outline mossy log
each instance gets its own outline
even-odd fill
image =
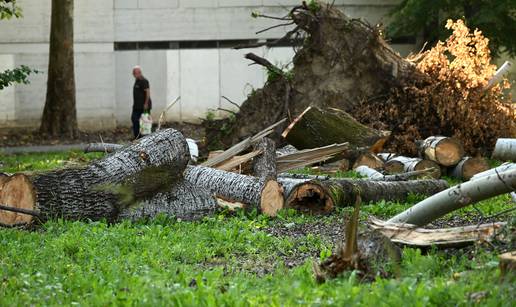
[[[431,196],[449,187],[445,180],[434,180],[390,181],[356,180],[350,179],[326,178],[322,177],[316,180],[299,179],[283,177],[278,178],[278,182],[284,187],[285,207],[314,212],[327,212],[332,210],[336,206],[348,206],[353,205],[357,195],[359,195],[364,203],[383,201],[406,201],[409,194],[414,194]]]
[[[453,138],[441,136],[432,136],[422,141],[419,148],[422,155],[427,159],[435,162],[441,165],[446,166],[451,166],[455,165],[463,158],[464,154],[464,149],[462,144],[457,140]]]
[[[385,133],[363,125],[357,121],[349,114],[341,110],[333,108],[322,109],[315,107],[308,107],[303,113],[293,120],[291,124],[285,130],[282,135],[286,139],[288,143],[299,149],[306,149],[319,147],[334,144],[349,143],[350,147],[369,147],[373,145],[381,139],[387,136]]]
[[[201,166],[188,166],[185,172],[185,179],[195,185],[210,191],[218,198],[231,202],[238,202],[249,206],[249,208],[256,207],[263,213],[270,216],[274,216],[284,207],[283,190],[277,181],[264,178],[260,178],[238,174]]]
[[[141,139],[132,145],[119,150],[82,168],[67,168],[48,172],[33,174],[17,174],[8,177],[2,176],[0,191],[0,204],[7,206],[12,210],[0,209],[0,223],[5,225],[30,224],[37,218],[43,221],[54,218],[61,218],[69,220],[98,220],[102,219],[115,220],[120,212],[124,207],[144,199],[151,197],[155,194],[168,189],[179,179],[189,160],[189,153],[188,146],[182,134],[174,129],[167,129]],[[25,214],[16,209],[28,210],[34,214]]]

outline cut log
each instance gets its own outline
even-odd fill
[[[491,241],[499,231],[506,223],[502,222],[468,226],[438,229],[430,229],[418,228],[412,225],[387,223],[371,217],[369,226],[373,229],[378,231],[395,243],[416,247],[428,247],[435,246],[439,248],[462,247],[480,241]]]
[[[411,158],[402,156],[398,156],[389,160],[385,164],[385,170],[390,174],[396,174],[406,172],[410,172],[428,169],[433,169],[433,172],[429,173],[429,176],[436,179],[440,178],[441,174],[441,170],[439,166],[436,162],[428,160],[417,158]]]
[[[489,169],[480,173],[474,175],[470,180],[475,180],[488,176],[496,175],[507,171],[516,170],[516,163],[512,163],[506,162],[499,166],[494,168]]]
[[[239,202],[247,205],[251,207],[256,207],[263,213],[270,216],[275,216],[284,206],[283,191],[280,185],[274,180],[263,179],[200,166],[188,166],[185,175],[185,179],[195,185],[210,191],[219,198],[232,202]]]
[[[482,200],[513,191],[516,187],[516,169],[512,169],[504,172],[486,176],[457,185],[430,197],[422,201],[387,221],[390,223],[406,223],[418,226],[422,226],[433,221],[446,214]]]
[[[353,204],[358,194],[364,203],[374,203],[382,200],[389,201],[405,201],[410,194],[426,195],[430,196],[448,188],[447,182],[443,180],[420,180],[393,182],[362,180],[342,179],[336,178],[316,180],[298,179],[293,178],[279,177],[278,182],[283,186],[286,201],[285,206],[299,209],[302,208],[307,211],[330,211],[336,206],[348,206]]]
[[[492,159],[494,159],[502,161],[511,161],[516,162],[516,139],[508,138],[499,138],[496,142],[496,144],[492,154]]]
[[[180,177],[189,160],[189,153],[187,144],[182,134],[172,129],[167,129],[141,139],[132,145],[124,148],[100,160],[95,161],[83,168],[72,168],[31,175],[16,174],[5,180],[0,195],[0,203],[12,207],[35,211],[42,221],[54,218],[61,218],[69,220],[97,220],[101,219],[114,220],[124,207],[168,188]],[[25,223],[33,223],[33,216],[4,210],[0,210],[0,223],[7,225],[12,225],[20,222]]]
[[[380,169],[384,167],[384,161],[378,157],[378,156],[373,153],[362,153],[364,154],[360,154],[356,160],[353,165],[353,169],[357,169],[360,166],[366,166],[370,168],[375,170]]]
[[[516,251],[512,251],[500,255],[499,258],[499,265],[501,276],[503,277],[511,275],[511,278],[515,276],[510,274],[516,274]]]
[[[479,158],[465,157],[455,166],[450,170],[450,175],[455,178],[466,181],[471,179],[475,175],[485,171],[489,169],[489,165],[486,159],[478,157]]]
[[[120,149],[123,148],[124,145],[108,143],[90,143],[85,147],[84,151],[85,153],[100,152],[110,153]]]
[[[262,153],[253,159],[253,172],[256,177],[260,178],[271,179],[276,180],[277,176],[276,148],[274,141],[266,137],[254,145],[254,151],[259,151]]]
[[[134,221],[152,219],[159,215],[163,215],[176,218],[183,220],[196,220],[213,214],[219,207],[217,201],[213,195],[205,189],[198,187],[187,181],[181,180],[173,185],[170,191],[158,193],[147,200],[142,201],[130,207],[123,210],[118,217],[119,220],[127,219]]]
[[[450,166],[455,165],[463,158],[464,154],[464,149],[461,143],[457,140],[453,138],[441,136],[431,136],[421,142],[419,149],[422,156],[429,160],[433,161],[441,165],[446,166]]]
[[[356,168],[355,169],[356,172],[362,176],[366,177],[372,180],[379,180],[382,178],[384,178],[384,175],[374,169],[364,165],[363,165]]]
[[[282,135],[288,143],[299,149],[306,149],[319,147],[337,143],[343,143],[348,142],[351,147],[369,147],[386,137],[386,133],[373,129],[361,124],[357,121],[349,114],[341,110],[331,108],[325,109],[320,109],[316,107],[308,107],[305,111],[294,120],[287,128]]]
[[[313,171],[325,174],[334,174],[338,172],[344,172],[349,170],[350,163],[348,159],[343,159],[341,160],[335,161],[312,167]]]

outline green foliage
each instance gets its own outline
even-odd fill
[[[220,213],[197,222],[185,222],[161,216],[152,221],[136,223],[125,222],[111,225],[104,222],[75,222],[53,221],[42,225],[41,230],[32,232],[14,229],[0,229],[0,306],[51,305],[76,305],[95,306],[120,305],[243,306],[351,305],[372,306],[466,306],[478,304],[489,306],[510,306],[514,300],[515,285],[509,281],[500,281],[497,254],[476,246],[467,252],[430,250],[424,253],[416,249],[404,248],[398,278],[386,279],[379,277],[371,283],[360,283],[353,272],[345,273],[340,277],[318,285],[313,278],[312,261],[324,259],[330,256],[335,247],[324,233],[324,225],[341,228],[343,215],[351,212],[352,208],[345,208],[330,216],[313,216],[300,214],[294,210],[283,210],[275,220],[253,212]],[[67,162],[83,162],[102,155],[93,156],[75,153],[3,156],[0,160],[11,169],[38,170],[62,166]],[[413,195],[407,204],[384,203],[364,205],[360,216],[363,221],[370,213],[382,217],[392,216],[420,199]],[[508,207],[506,196],[479,204],[477,208],[487,213]],[[289,228],[318,225],[305,231],[289,235]],[[459,210],[461,215],[471,214],[475,209],[470,207]],[[286,233],[278,235],[270,233],[270,229],[287,229]],[[307,261],[300,261],[290,268],[289,263],[305,257]],[[48,160],[48,168],[40,165]]]
[[[16,5],[16,0],[0,0],[0,20],[3,19],[10,19],[13,17],[18,18],[22,16],[22,13],[21,8]]]
[[[20,83],[27,84],[29,83],[28,76],[33,73],[39,73],[39,71],[30,68],[22,64],[19,68],[17,68],[0,72],[0,90],[4,89],[14,83]]]
[[[307,3],[308,8],[311,12],[315,13],[319,11],[321,8],[320,3],[316,0],[309,0]]]
[[[391,37],[413,35],[423,32],[424,38],[431,45],[439,39],[443,40],[451,34],[444,27],[447,19],[465,19],[466,25],[471,29],[479,28],[485,36],[490,39],[490,48],[495,55],[505,51],[512,56],[516,56],[516,40],[513,35],[516,31],[516,2],[512,0],[436,0],[432,1],[420,0],[404,0],[392,11],[393,21],[387,28],[387,35]]]
[[[214,111],[210,110],[209,109],[206,113],[206,120],[209,121],[214,121],[216,116]]]
[[[51,153],[39,154],[4,155],[2,155],[0,149],[0,172],[6,172],[10,173],[28,171],[41,171],[53,169],[71,165],[80,165],[103,156],[103,153],[88,153],[88,154],[77,152]]]

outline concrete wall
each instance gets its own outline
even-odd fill
[[[167,119],[195,122],[213,110],[217,116],[225,116],[227,112],[216,110],[220,108],[235,110],[235,106],[220,97],[225,96],[237,103],[242,103],[251,91],[262,86],[266,78],[265,70],[258,66],[248,66],[249,62],[242,57],[246,51],[236,51],[228,48],[140,50],[114,51],[114,43],[119,42],[166,42],[234,40],[241,39],[273,39],[282,36],[289,28],[278,28],[258,35],[254,33],[277,22],[273,20],[250,17],[252,11],[259,11],[271,15],[287,14],[288,7],[299,4],[300,0],[75,0],[75,33],[77,105],[79,124],[83,129],[110,128],[118,124],[128,124],[132,105],[132,86],[134,81],[131,75],[131,68],[135,65],[141,65],[145,75],[150,80],[155,118],[171,102],[179,96],[180,100],[167,112]],[[16,85],[0,92],[0,126],[38,126],[45,100],[50,20],[50,0],[17,0],[25,13],[23,18],[0,22],[0,69],[16,67],[22,64],[38,69],[41,73],[30,77],[31,85]],[[345,12],[352,17],[364,17],[371,23],[381,22],[388,11],[398,0],[336,0],[335,4],[343,7]],[[292,48],[281,47],[272,49],[262,48],[251,50],[277,64],[289,64],[293,54]],[[412,46],[402,46],[405,54]]]

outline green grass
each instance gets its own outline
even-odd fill
[[[512,306],[515,299],[515,283],[500,280],[497,255],[482,246],[470,248],[463,252],[452,252],[431,250],[424,254],[416,249],[407,248],[403,250],[403,259],[398,277],[390,279],[378,278],[372,283],[360,282],[352,272],[320,285],[315,282],[312,271],[312,261],[327,257],[334,247],[328,237],[316,231],[296,236],[274,235],[271,229],[322,223],[329,225],[339,224],[348,209],[329,216],[310,216],[291,211],[282,212],[278,218],[270,219],[252,212],[221,213],[197,222],[188,222],[162,217],[152,221],[133,224],[128,222],[111,225],[101,222],[90,223],[57,221],[48,222],[35,231],[0,228],[0,306],[39,305],[84,305],[88,306],[129,305],[158,306],[162,305],[201,306],[231,305],[238,306],[358,305],[367,306],[401,306],[460,305]],[[3,171],[42,170],[67,165],[66,161],[81,162],[96,157],[79,154],[37,155],[0,157],[4,165]],[[363,220],[370,214],[386,218],[407,208],[421,197],[413,196],[408,203],[382,203],[363,206],[362,215]],[[506,195],[477,205],[477,209],[488,215],[510,207]],[[466,217],[478,211],[471,207],[460,210],[457,214]],[[310,255],[291,268],[288,263]]]

